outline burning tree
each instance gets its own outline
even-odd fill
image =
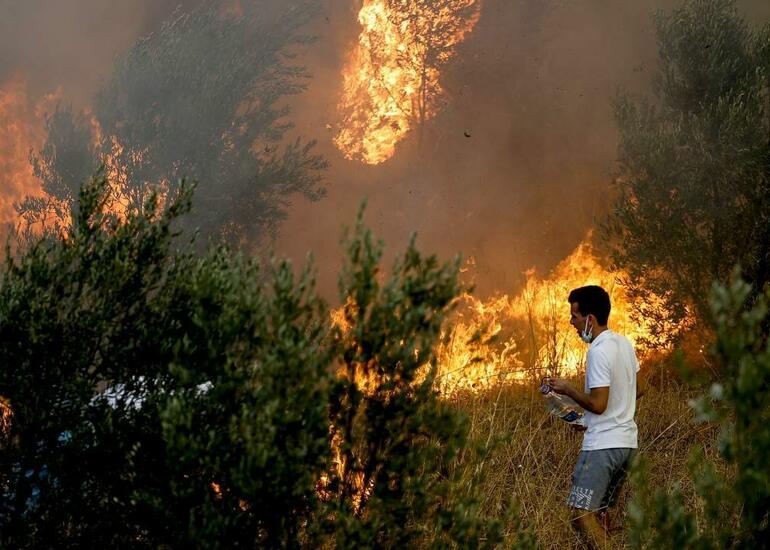
[[[13,203],[26,195],[39,193],[39,184],[35,180],[32,168],[28,162],[29,148],[41,144],[44,138],[37,125],[37,111],[45,107],[45,100],[37,105],[32,105],[28,98],[25,80],[18,75],[0,83],[0,137],[0,184],[4,192],[0,200],[0,223],[8,223],[17,219]]]
[[[350,549],[373,546],[384,548],[444,547],[463,548],[495,548],[502,544],[502,520],[511,519],[514,511],[509,509],[501,519],[479,513],[475,478],[469,487],[460,488],[460,476],[454,466],[460,451],[470,444],[465,420],[439,397],[436,362],[443,327],[462,287],[458,281],[459,261],[442,263],[434,256],[422,256],[411,241],[405,253],[395,263],[388,278],[379,277],[383,247],[363,225],[360,213],[357,228],[345,241],[348,256],[339,281],[340,297],[346,304],[334,314],[333,341],[338,372],[342,375],[334,390],[330,408],[332,442],[335,450],[335,466],[326,478],[323,488],[331,513],[324,524],[335,548]],[[520,532],[513,548],[534,548],[526,532]]]
[[[342,101],[338,107],[342,117],[342,130],[334,141],[347,158],[356,158],[370,164],[382,163],[393,155],[396,143],[413,128],[422,130],[424,123],[438,112],[445,92],[439,82],[441,68],[453,57],[456,47],[474,27],[479,18],[480,0],[366,0],[359,14],[359,21],[362,27],[359,42],[345,70]]]
[[[49,141],[35,156],[34,165],[48,196],[72,206],[79,185],[100,161],[104,164],[122,211],[130,204],[140,207],[150,191],[159,187],[171,192],[183,176],[200,182],[194,215],[188,220],[209,235],[224,235],[232,241],[253,240],[273,232],[285,213],[288,197],[299,192],[314,201],[323,195],[321,176],[326,164],[313,150],[314,142],[294,141],[282,147],[283,138],[291,126],[285,119],[289,110],[280,104],[283,97],[303,91],[308,74],[300,67],[292,65],[289,49],[310,40],[300,29],[319,12],[314,1],[300,0],[290,3],[216,0],[202,3],[188,12],[179,11],[157,32],[139,41],[129,52],[118,59],[89,116],[76,115],[63,106],[48,119]],[[39,200],[22,203],[21,215],[34,218],[44,205]]]
[[[692,314],[699,320],[709,320],[708,294],[712,280],[726,281],[735,264],[741,264],[744,275],[758,293],[770,280],[770,109],[768,98],[770,78],[770,26],[759,32],[751,30],[737,12],[734,3],[720,0],[688,0],[681,9],[657,17],[660,68],[656,80],[656,99],[653,103],[621,97],[617,104],[617,118],[621,131],[619,151],[619,196],[607,228],[612,241],[614,262],[627,273],[626,282],[635,295],[642,298],[651,292],[663,299],[640,309],[640,315],[649,319],[680,321]]]
[[[96,163],[99,153],[92,141],[91,133],[86,116],[74,114],[71,108],[59,103],[51,115],[46,114],[45,119],[46,140],[41,150],[36,154],[32,154],[30,159],[33,174],[37,179],[43,192],[28,195],[15,207],[22,216],[16,230],[25,241],[30,242],[36,234],[62,235],[69,222],[78,189],[74,187],[73,182],[86,181],[97,168]]]

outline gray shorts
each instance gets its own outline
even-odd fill
[[[580,452],[572,477],[572,486],[567,501],[567,506],[592,511],[596,511],[614,505],[621,487],[631,463],[636,453],[636,449],[628,448],[614,448]]]

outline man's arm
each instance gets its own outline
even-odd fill
[[[648,385],[646,377],[641,377],[638,372],[637,374],[636,395],[636,399],[638,399],[644,395],[647,390]]]
[[[599,415],[603,413],[607,407],[609,395],[609,386],[592,388],[590,389],[590,393],[587,394],[575,388],[565,380],[561,379],[551,379],[549,384],[556,393],[567,395],[577,403],[584,409],[592,413]]]

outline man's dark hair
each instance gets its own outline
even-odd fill
[[[585,316],[592,314],[596,317],[597,321],[600,325],[606,325],[611,310],[611,306],[609,294],[600,286],[590,285],[571,290],[568,299],[569,304],[577,303],[581,315]]]

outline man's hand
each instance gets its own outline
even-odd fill
[[[571,386],[567,380],[558,378],[548,378],[547,382],[554,392],[565,395],[569,394]]]
[[[609,386],[592,388],[588,394],[578,390],[566,380],[557,378],[547,378],[546,381],[553,391],[559,394],[566,395],[571,398],[584,409],[590,412],[598,415],[604,413],[607,407],[609,398]]]
[[[569,425],[573,428],[572,429],[578,432],[583,432],[587,430],[587,426],[583,424],[572,423]]]

